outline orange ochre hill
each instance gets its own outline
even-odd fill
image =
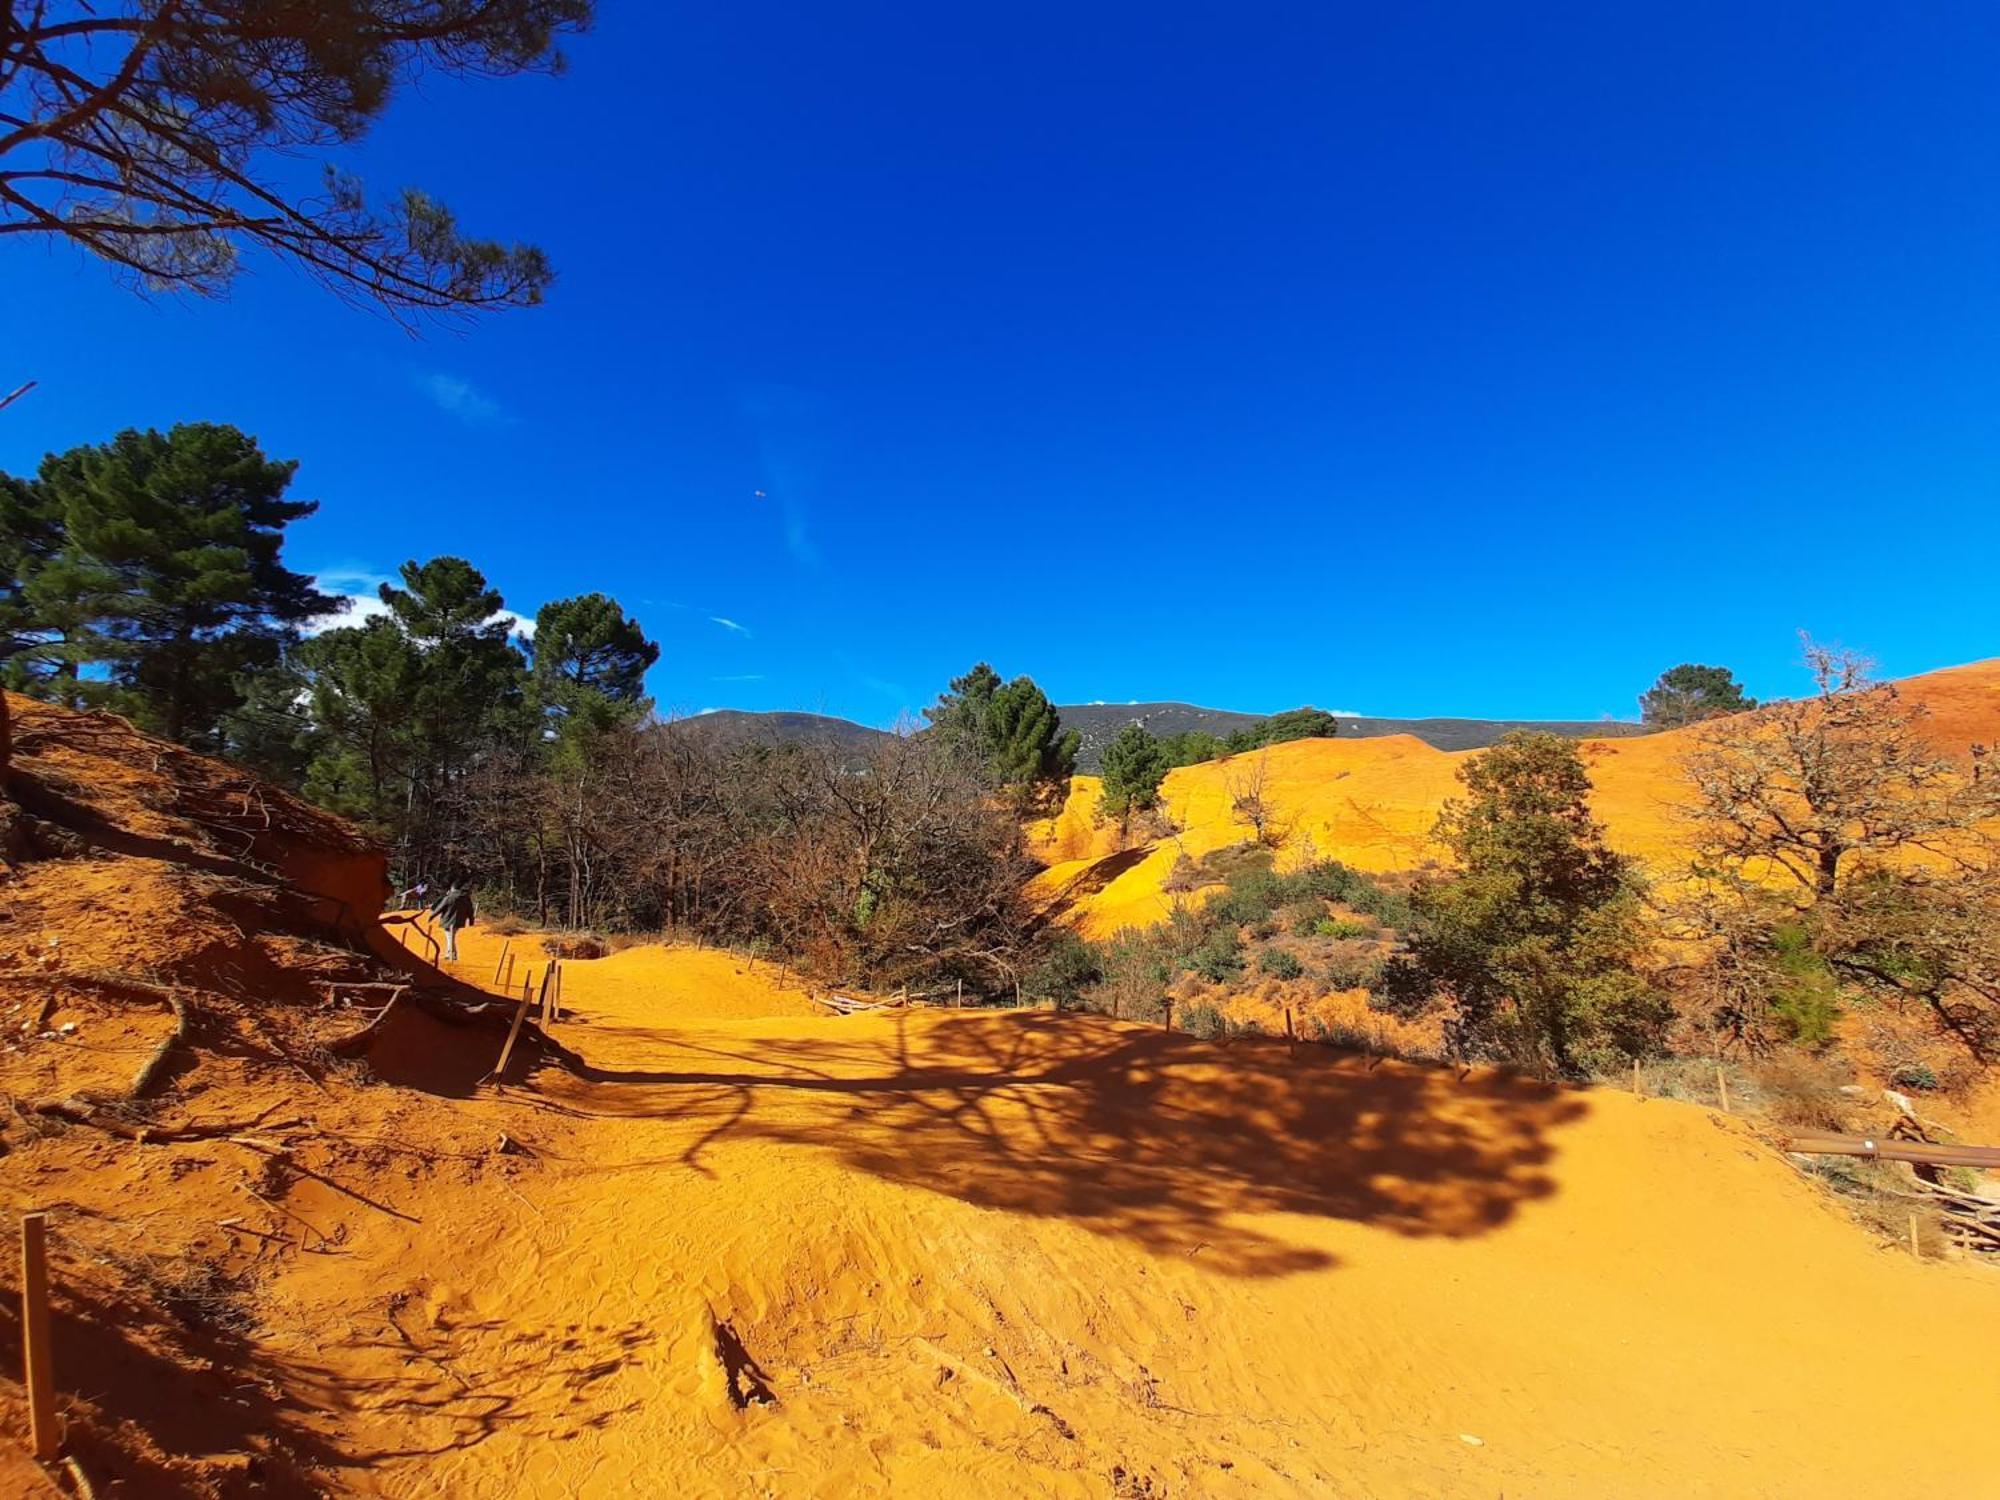
[[[0,885],[2,1203],[50,1213],[64,1451],[101,1496],[832,1496],[1853,1497],[1996,1494],[2000,1275],[1883,1245],[1739,1120],[1690,1105],[1245,1040],[1216,1043],[1091,1016],[939,1009],[829,1016],[782,973],[722,951],[651,945],[564,964],[562,1017],[525,1026],[502,1080],[491,1080],[514,1004],[482,1001],[505,952],[537,979],[547,941],[473,928],[447,974],[403,950],[429,948],[401,926],[357,936],[290,899],[274,843],[299,841],[296,869],[352,894],[367,871],[333,822],[197,757],[154,758],[116,721],[26,706],[17,772],[42,847]],[[78,1493],[75,1476],[26,1457],[13,1259],[0,1329],[0,1493]],[[172,1021],[148,993],[203,997],[209,1027],[143,1100],[118,1093]],[[413,983],[428,997],[347,1046],[353,1021],[320,986]]]
[[[1457,771],[1477,751],[1443,752],[1411,736],[1297,740],[1231,759],[1174,769],[1161,787],[1165,817],[1179,832],[1120,848],[1117,826],[1098,820],[1099,778],[1078,776],[1060,813],[1033,828],[1034,845],[1047,864],[1034,889],[1064,923],[1093,940],[1163,921],[1174,903],[1165,886],[1180,857],[1195,859],[1250,838],[1250,830],[1232,810],[1232,792],[1261,760],[1263,800],[1286,835],[1280,862],[1331,857],[1372,873],[1413,870],[1439,857],[1429,834],[1444,802],[1459,791]],[[1693,746],[1694,731],[1680,730],[1639,737],[1586,740],[1582,745],[1594,787],[1592,805],[1614,846],[1660,869],[1674,869],[1684,853],[1682,762]],[[2000,658],[1907,679],[1897,684],[1904,697],[1927,708],[1926,731],[1943,752],[1964,756],[1971,745],[2000,743]]]

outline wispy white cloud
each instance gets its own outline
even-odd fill
[[[723,628],[728,631],[748,637],[754,636],[754,632],[748,627],[730,618],[718,615],[709,616],[711,622]]]
[[[480,391],[467,380],[444,373],[433,373],[423,378],[422,387],[434,404],[447,413],[470,425],[483,427],[499,425],[509,420],[497,401]]]
[[[380,600],[377,589],[380,584],[391,581],[388,576],[361,566],[344,565],[323,570],[314,576],[315,586],[322,592],[335,596],[341,604],[338,612],[315,621],[305,628],[308,635],[317,635],[335,629],[360,626],[370,618],[389,614],[388,606]]]
[[[306,628],[305,634],[318,635],[331,630],[362,625],[371,618],[389,615],[391,611],[378,595],[381,584],[399,582],[391,575],[358,565],[343,565],[321,570],[314,577],[315,586],[322,592],[335,596],[341,605],[337,612],[314,622]],[[507,621],[511,633],[533,639],[535,628],[534,618],[503,609],[491,618]]]
[[[737,683],[760,682],[766,680],[766,674],[758,673],[729,674],[710,676],[709,681],[717,683]]]

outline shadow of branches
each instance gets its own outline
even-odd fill
[[[692,1133],[681,1160],[701,1170],[715,1145],[730,1138],[778,1141],[830,1152],[850,1167],[996,1209],[1067,1219],[1162,1252],[1200,1253],[1204,1265],[1238,1276],[1270,1276],[1331,1264],[1323,1250],[1290,1242],[1253,1217],[1277,1213],[1348,1220],[1411,1236],[1473,1236],[1501,1227],[1526,1203],[1552,1193],[1550,1133],[1588,1108],[1580,1095],[1524,1079],[1423,1068],[1259,1041],[1217,1044],[1079,1015],[979,1013],[870,1020],[820,1036],[755,1038],[720,1032],[653,1035],[660,1067],[606,1069],[569,1053],[536,1077],[545,1099],[573,1112],[675,1120]]]

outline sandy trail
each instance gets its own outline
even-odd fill
[[[300,1257],[270,1286],[264,1324],[328,1448],[369,1457],[334,1471],[344,1491],[380,1495],[1755,1495],[1973,1494],[1989,1471],[2000,1281],[1976,1268],[1923,1263],[1881,1248],[1739,1125],[1688,1106],[1365,1061],[1278,1043],[1209,1044],[1095,1018],[943,1011],[837,1019],[743,1013],[801,1003],[727,955],[641,950],[569,968],[570,1020],[556,1034],[583,1062],[463,1106],[541,1154],[512,1184],[414,1175],[386,1214],[297,1192],[301,1212],[345,1217],[342,1254]],[[461,975],[489,977],[498,940],[472,933]]]

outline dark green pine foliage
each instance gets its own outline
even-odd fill
[[[451,805],[462,780],[484,751],[506,743],[524,748],[532,736],[532,717],[526,700],[527,664],[510,639],[512,624],[500,616],[505,600],[473,565],[458,557],[440,557],[424,563],[407,562],[400,571],[403,587],[383,584],[378,592],[417,655],[410,733],[412,784],[405,836],[415,850],[430,849],[445,840]]]
[[[359,626],[334,629],[301,644],[294,659],[308,686],[315,753],[305,771],[304,789],[313,800],[388,832],[397,824],[411,800],[412,742],[424,662],[396,620],[379,615]]]
[[[1308,706],[1275,714],[1247,728],[1235,731],[1224,742],[1228,754],[1238,754],[1272,744],[1307,738],[1332,738],[1338,735],[1338,718],[1333,714]]]
[[[980,661],[966,674],[953,680],[937,704],[923,710],[933,732],[944,742],[973,757],[983,755],[985,718],[996,692],[1001,688],[1003,680],[989,664]]]
[[[981,735],[988,769],[999,784],[1025,792],[1065,785],[1073,773],[1080,738],[1075,731],[1062,732],[1056,707],[1031,679],[1023,675],[994,692],[986,708]]]
[[[1129,723],[1106,745],[1101,764],[1102,790],[1100,808],[1106,814],[1122,820],[1155,804],[1160,786],[1170,766],[1168,755],[1160,740],[1135,723]]]
[[[1757,700],[1747,697],[1728,668],[1684,663],[1665,672],[1639,700],[1644,723],[1662,728],[1671,728],[1756,708]]]
[[[637,719],[646,710],[645,673],[659,658],[660,649],[616,601],[599,592],[547,603],[538,613],[531,648],[535,696],[552,732],[559,741],[588,736]]]
[[[1446,1033],[1460,1056],[1497,1057],[1545,1074],[1571,1075],[1656,1049],[1670,1012],[1640,973],[1647,951],[1639,879],[1628,861],[1610,849],[1588,806],[1589,777],[1575,742],[1547,732],[1514,732],[1459,770],[1465,795],[1446,804],[1434,834],[1457,857],[1457,874],[1419,881],[1412,895],[1415,919],[1404,950],[1386,971],[1382,1001],[1388,1009],[1415,1015],[1442,1001],[1451,1007]]]
[[[224,718],[242,704],[244,675],[275,667],[303,624],[331,612],[336,603],[280,560],[285,527],[316,510],[316,502],[285,498],[296,463],[269,460],[246,434],[223,424],[181,424],[167,432],[127,430],[105,445],[82,447],[44,461],[40,481],[60,510],[66,537],[56,561],[89,582],[91,623],[103,639],[88,648],[108,661],[111,681],[148,726],[177,741],[201,749],[220,750]]]
[[[1055,706],[1033,680],[1025,675],[1006,683],[989,664],[982,662],[953,682],[938,703],[924,711],[933,733],[980,766],[996,785],[1017,792],[1024,800],[1051,793],[1066,784],[1073,772],[1080,736],[1062,730]]]

